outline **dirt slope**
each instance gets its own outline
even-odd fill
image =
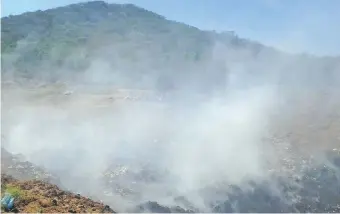
[[[95,213],[114,213],[114,211],[108,206],[85,197],[63,190],[63,188],[60,184],[58,178],[47,171],[27,161],[24,161],[20,155],[14,155],[2,148],[1,153],[1,199],[6,192],[11,194],[15,198],[14,205],[14,209],[8,212],[32,213],[31,212],[65,213],[65,212],[69,213],[73,212],[82,213],[94,212]],[[5,211],[3,206],[0,211]]]
[[[50,184],[46,182],[37,180],[25,181],[19,181],[11,176],[5,174],[1,174],[1,195],[3,196],[5,192],[8,192],[15,197],[15,208],[11,212],[29,213],[33,212],[62,213],[87,213],[91,212],[96,213],[115,213],[109,206],[102,204],[104,203],[95,202],[88,198],[80,196],[79,194],[74,194],[60,189],[55,185]]]

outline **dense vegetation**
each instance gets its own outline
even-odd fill
[[[122,78],[117,78],[117,74],[124,77],[129,84],[135,85],[140,82],[139,86],[147,87],[156,84],[164,89],[187,85],[204,90],[213,85],[225,86],[228,74],[233,64],[241,62],[246,66],[246,72],[251,74],[253,81],[258,81],[258,77],[269,76],[260,74],[269,70],[273,73],[271,80],[275,73],[284,70],[307,70],[312,67],[319,74],[320,69],[334,71],[335,67],[339,65],[339,60],[328,58],[323,59],[317,66],[313,65],[314,58],[309,56],[290,56],[255,42],[239,38],[232,32],[217,33],[210,31],[204,31],[178,22],[170,21],[159,15],[130,4],[108,4],[102,1],[82,3],[42,11],[30,12],[15,16],[1,18],[2,28],[2,69],[5,79],[15,77],[31,78],[36,77],[46,80],[53,81],[64,79],[69,81],[90,68],[95,69],[100,83],[122,83]]]

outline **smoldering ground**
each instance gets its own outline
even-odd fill
[[[211,99],[202,103],[188,104],[184,101],[178,102],[130,101],[117,99],[111,102],[110,96],[84,94],[78,95],[76,91],[71,96],[60,95],[44,96],[37,101],[31,102],[29,96],[22,92],[15,97],[21,101],[7,108],[5,99],[3,110],[3,133],[6,137],[5,147],[15,153],[22,153],[32,162],[43,166],[60,177],[62,185],[70,189],[102,200],[119,210],[128,210],[147,201],[155,201],[162,205],[170,207],[178,205],[184,209],[204,211],[284,211],[304,210],[296,205],[300,203],[309,206],[320,200],[319,204],[327,202],[323,207],[332,206],[337,203],[336,198],[338,185],[339,165],[333,164],[324,171],[317,169],[319,162],[314,163],[290,148],[300,143],[285,137],[275,139],[269,130],[276,128],[271,118],[282,118],[275,114],[280,107],[277,101],[276,90],[272,87],[259,87],[231,93],[223,99]],[[142,209],[161,210],[156,205],[148,204]],[[314,181],[312,177],[306,177],[305,173],[314,173],[313,177],[323,176],[321,180]],[[304,147],[318,147],[318,141]],[[329,143],[325,148],[332,151],[334,144]],[[295,130],[278,130],[285,134]],[[293,196],[296,192],[306,194]],[[316,156],[325,154],[320,151]],[[318,195],[322,190],[325,195]],[[186,199],[179,200],[180,195]],[[267,198],[273,201],[268,204]],[[24,100],[19,96],[27,96]]]
[[[134,164],[136,168],[140,164],[147,164],[166,172],[166,179],[159,181],[158,186],[154,191],[152,186],[156,184],[141,185],[137,188],[143,188],[139,194],[143,197],[139,200],[168,198],[168,190],[178,194],[183,194],[217,182],[226,182],[237,183],[250,176],[263,177],[266,161],[263,154],[268,149],[261,141],[261,135],[266,125],[262,101],[263,97],[258,97],[248,94],[243,97],[248,101],[245,106],[245,100],[238,98],[230,98],[229,105],[216,102],[210,102],[193,106],[187,108],[175,106],[170,103],[115,101],[111,104],[106,97],[100,98],[106,102],[103,106],[98,106],[97,101],[89,102],[89,96],[82,97],[75,94],[68,98],[64,98],[64,104],[51,104],[47,99],[41,104],[24,103],[5,109],[3,122],[5,126],[6,146],[12,152],[24,154],[31,161],[45,167],[53,172],[57,172],[65,186],[84,192],[89,191],[93,194],[100,194],[99,188],[100,184],[96,179],[112,164]],[[139,182],[135,181],[124,180],[122,185],[130,185],[129,182]]]
[[[55,69],[52,77],[61,81],[73,79],[60,86],[56,83],[34,88],[16,84],[12,87],[2,88],[2,131],[6,140],[2,145],[11,152],[24,154],[28,160],[58,175],[62,185],[66,188],[104,201],[119,211],[171,211],[256,212],[339,211],[339,146],[338,131],[340,127],[337,87],[338,64],[334,63],[326,74],[317,69],[309,73],[316,63],[313,57],[296,59],[286,55],[275,55],[270,51],[262,51],[255,57],[247,50],[233,50],[217,45],[212,58],[223,55],[234,56],[227,60],[222,57],[216,61],[225,63],[226,83],[224,92],[205,94],[193,90],[198,82],[204,85],[206,74],[215,69],[206,63],[207,73],[192,73],[194,81],[187,77],[185,87],[168,92],[156,92],[156,81],[150,76],[143,76],[141,85],[130,90],[121,90],[122,86],[135,85],[125,65],[118,71],[114,73],[102,53],[93,57],[91,66],[82,73],[72,74]],[[174,73],[168,77],[176,82],[181,80]],[[38,78],[45,80],[52,76],[45,75]]]

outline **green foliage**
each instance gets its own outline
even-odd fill
[[[185,78],[191,81],[192,76],[206,76],[208,64],[210,71],[209,75],[214,75],[214,67],[222,67],[212,57],[216,43],[224,45],[226,49],[233,49],[256,46],[256,51],[261,50],[262,46],[247,40],[242,40],[232,33],[218,33],[210,31],[202,31],[194,27],[177,22],[168,20],[157,14],[130,4],[109,4],[99,1],[80,3],[48,10],[26,13],[15,16],[1,18],[2,28],[2,72],[14,70],[19,73],[22,78],[31,78],[44,71],[49,71],[51,74],[41,76],[53,76],[52,72],[56,70],[71,71],[75,73],[85,71],[90,65],[91,59],[105,59],[112,71],[119,70],[127,71],[123,74],[134,80],[144,76],[151,77],[157,83],[158,79],[161,90],[175,88],[173,82],[180,82],[185,84]],[[215,69],[219,78],[219,69]]]
[[[33,78],[44,72],[41,76],[50,77],[54,80],[59,78],[53,71],[71,71],[75,73],[85,71],[91,65],[92,59],[104,59],[109,65],[109,71],[123,70],[126,77],[133,79],[129,84],[135,86],[141,77],[152,77],[161,90],[168,90],[175,87],[174,82],[190,85],[190,81],[203,83],[200,87],[205,88],[205,83],[215,88],[216,84],[225,85],[228,62],[243,61],[269,62],[262,68],[250,65],[249,72],[253,80],[269,70],[273,72],[283,60],[291,62],[284,70],[284,76],[286,83],[293,84],[295,78],[298,72],[301,77],[304,71],[308,72],[309,77],[306,83],[314,86],[316,82],[331,84],[337,84],[334,77],[338,77],[339,58],[333,59],[321,59],[307,58],[285,54],[274,49],[249,40],[239,38],[234,32],[227,32],[217,33],[213,31],[205,31],[177,22],[168,20],[157,14],[130,4],[108,4],[102,1],[80,3],[48,10],[32,12],[1,18],[1,50],[2,74],[8,74],[11,78],[11,71],[16,71],[16,76],[27,78]],[[222,51],[215,53],[217,44],[222,47]],[[215,55],[224,59],[220,60],[214,59]],[[222,55],[230,50],[229,55]],[[319,71],[326,71],[327,75]]]
[[[44,60],[50,60],[52,52],[54,61],[62,61],[79,47],[87,47],[88,51],[98,50],[108,45],[124,47],[131,53],[137,51],[144,51],[146,55],[157,54],[158,60],[165,61],[175,61],[179,58],[190,62],[200,61],[202,57],[212,48],[215,38],[212,32],[205,32],[193,27],[180,23],[167,20],[161,16],[130,4],[121,5],[119,4],[106,4],[105,2],[97,1],[66,6],[49,10],[26,13],[16,16],[5,17],[1,19],[2,25],[2,54],[10,53],[15,51],[20,52],[20,55],[30,55],[29,59],[25,57],[25,63],[30,64],[40,63]],[[19,41],[24,41],[29,44],[34,44],[23,48],[26,50],[17,50]],[[117,52],[122,50],[117,48]]]
[[[12,197],[17,198],[23,197],[24,196],[24,192],[20,187],[8,185],[8,186],[5,187],[5,192],[9,193]]]

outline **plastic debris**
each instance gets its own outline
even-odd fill
[[[9,202],[7,206],[7,207],[10,211],[14,206],[14,198],[12,197]]]
[[[1,200],[1,204],[3,205],[7,205],[10,199],[11,195],[6,193],[5,195]]]
[[[12,194],[6,193],[4,197],[1,199],[1,203],[4,208],[8,210],[11,210],[14,206],[14,197],[12,196],[10,195]]]

